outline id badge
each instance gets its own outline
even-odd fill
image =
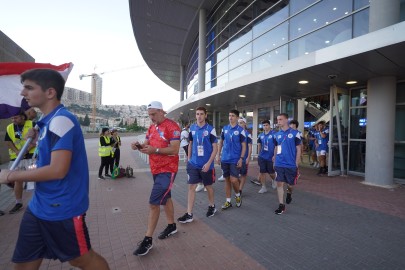
[[[318,143],[319,145],[322,144],[322,140],[318,140]]]
[[[278,145],[277,148],[277,154],[281,154],[282,153],[282,149],[281,145]]]
[[[197,146],[198,154],[198,156],[204,156],[204,150],[202,144],[201,146]]]
[[[263,148],[264,151],[268,151],[268,145],[265,144]]]

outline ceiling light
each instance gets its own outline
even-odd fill
[[[192,111],[195,109],[191,108],[189,109]]]
[[[308,84],[308,81],[304,80],[302,80],[297,83],[301,84]]]
[[[347,81],[346,84],[351,85],[351,84],[355,84],[358,82],[356,81],[352,80],[354,81]]]
[[[247,97],[246,96],[242,94],[240,95],[238,96],[242,98],[243,98]]]
[[[331,41],[327,40],[326,39],[325,44],[329,44],[330,42]]]
[[[208,104],[204,104],[207,106],[211,106],[211,104],[207,103]]]

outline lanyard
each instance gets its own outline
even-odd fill
[[[206,126],[204,131],[202,133],[202,137],[201,144],[200,143],[198,137],[198,132],[196,133],[197,143],[198,145],[203,145],[204,137],[205,137],[204,134],[206,130],[207,132],[208,127],[207,123],[205,126]],[[199,129],[201,130],[200,127]]]

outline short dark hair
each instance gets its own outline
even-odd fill
[[[263,123],[261,124],[266,124],[270,125],[270,121],[269,120],[265,120],[261,122]]]
[[[21,74],[21,84],[26,80],[31,80],[38,84],[42,89],[44,91],[50,88],[54,88],[56,91],[58,100],[61,100],[63,93],[65,85],[65,81],[61,74],[58,71],[50,69],[31,69]]]
[[[239,117],[240,113],[238,110],[234,109],[233,109],[228,112],[231,113],[232,113]]]
[[[287,113],[286,113],[280,113],[279,116],[284,116],[287,120],[289,117]]]
[[[198,111],[199,109],[200,111],[204,111],[205,114],[207,114],[207,111],[205,107],[199,106],[201,107],[198,107],[194,110]]]
[[[299,124],[300,123],[296,120],[294,119],[290,121],[290,124],[294,124],[298,129]]]

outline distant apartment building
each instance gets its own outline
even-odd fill
[[[68,105],[74,104],[81,105],[91,105],[92,103],[92,94],[85,91],[79,90],[74,88],[66,87],[65,87],[63,95],[61,100],[63,104]]]

